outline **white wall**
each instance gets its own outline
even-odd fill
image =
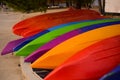
[[[106,0],[105,5],[105,12],[111,12],[116,13],[120,13],[120,0]]]

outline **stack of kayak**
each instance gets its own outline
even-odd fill
[[[11,41],[5,46],[5,47],[1,53],[1,55],[5,55],[9,53],[12,53],[17,56],[25,56],[25,62],[31,62],[31,66],[32,68],[43,69],[53,69],[53,71],[48,74],[44,79],[45,80],[109,80],[105,78],[107,78],[111,77],[115,75],[120,74],[119,70],[115,72],[115,70],[112,75],[108,76],[114,68],[116,68],[120,63],[120,19],[118,18],[108,18],[104,16],[101,16],[98,12],[91,10],[84,9],[82,10],[71,10],[60,12],[46,14],[40,15],[26,19],[16,24],[13,28],[13,32],[18,35],[25,37],[17,40]],[[120,78],[118,75],[117,79]]]

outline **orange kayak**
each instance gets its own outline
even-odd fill
[[[32,64],[31,66],[34,68],[40,68],[53,69],[57,67],[61,64],[66,60],[76,53],[89,46],[95,43],[100,41],[101,40],[111,37],[118,35],[120,35],[120,25],[111,25],[113,26],[108,26],[100,28],[86,32],[82,34],[78,35],[63,42],[52,49],[39,58],[33,63]]]
[[[51,72],[44,80],[98,80],[104,75],[112,70],[117,66],[119,65],[120,61],[120,35],[118,36],[117,36],[109,38],[106,39],[96,43],[92,45],[77,53],[70,58],[66,61],[60,66]],[[68,77],[65,76],[70,76]]]

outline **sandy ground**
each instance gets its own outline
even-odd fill
[[[19,22],[19,21],[29,17],[41,14],[44,14],[39,12],[35,13],[27,14],[8,12],[0,12],[0,53],[1,51],[5,46],[8,42],[19,38],[22,38],[12,33],[12,27],[15,23]],[[9,55],[1,56],[0,54],[0,80],[24,80],[22,75],[21,68],[17,65],[20,64],[20,57],[13,56],[12,54],[7,54]],[[47,13],[54,12],[56,12],[65,10],[67,9],[61,9],[59,10],[48,10]]]
[[[13,34],[11,28],[12,30],[12,27],[15,23],[19,21],[23,15],[24,14],[14,13],[9,13],[9,14],[5,12],[0,12],[0,52],[7,43],[12,40],[18,39],[19,37]],[[20,64],[19,57],[14,56],[10,54],[9,55],[1,56],[0,57],[0,80],[23,80],[22,77],[21,73],[21,69],[22,68],[18,67],[19,62]]]

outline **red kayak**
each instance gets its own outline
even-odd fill
[[[103,40],[88,47],[81,51],[77,53],[66,61],[60,66],[51,72],[44,80],[98,80],[104,75],[109,72],[117,66],[120,62],[120,35],[117,36]]]
[[[40,15],[26,19],[16,24],[13,28],[13,32],[18,35],[23,36],[25,37],[34,35],[35,34],[51,27],[66,23],[75,21],[86,20],[96,19],[105,18],[105,17],[100,15],[98,12],[91,10],[72,10],[68,11],[64,11],[62,12],[51,13]],[[84,16],[88,17],[87,18],[87,19],[83,17]]]

